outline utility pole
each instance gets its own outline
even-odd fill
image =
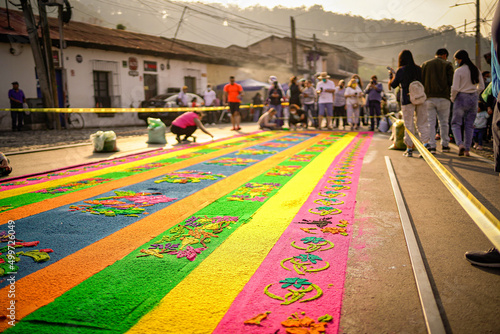
[[[58,102],[57,85],[54,66],[53,62],[52,47],[52,41],[50,36],[50,32],[48,22],[46,8],[45,4],[39,2],[39,11],[41,26],[44,48],[46,62],[47,66],[49,82],[51,87],[51,91],[53,99],[53,107],[58,106]],[[55,116],[56,125],[56,129],[59,130],[61,129],[61,124],[60,119],[58,113]]]
[[[313,34],[313,49],[314,53],[313,62],[314,73],[318,72],[317,71],[317,56],[318,54],[317,49],[318,51],[317,44],[316,36],[317,35]]]
[[[173,49],[178,32],[183,21],[184,16],[186,11],[188,8],[189,7],[185,6],[181,15],[181,17],[177,26],[174,36],[172,40],[171,46],[171,50]],[[167,61],[167,70],[171,69],[170,68],[170,57]]]
[[[295,27],[295,21],[293,17],[291,15],[290,19],[291,23],[291,37],[292,57],[292,69],[293,75],[297,75],[298,74],[297,55],[297,45]]]
[[[63,105],[59,107],[65,108],[67,106],[66,103],[67,99],[66,88],[66,72],[64,66],[64,51],[63,51],[65,47],[64,45],[63,22],[63,6],[61,5],[59,6],[58,7],[58,12],[59,34],[59,40],[60,58],[59,63],[60,61],[61,73],[61,83],[63,95]]]
[[[54,106],[53,96],[51,91],[51,87],[49,81],[47,68],[41,48],[41,46],[30,1],[26,0],[21,0],[22,7],[26,25],[34,60],[40,88],[42,95],[42,99],[44,107],[49,108]]]
[[[477,66],[480,71],[481,69],[481,61],[480,48],[481,44],[480,23],[481,23],[480,16],[480,0],[476,0],[476,37],[475,35],[476,41],[476,66]]]

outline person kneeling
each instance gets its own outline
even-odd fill
[[[276,119],[275,116],[277,112],[274,108],[271,108],[266,112],[259,118],[258,123],[260,127],[260,129],[265,130],[275,130],[281,128],[275,123]]]
[[[172,133],[176,134],[176,139],[178,143],[181,143],[180,135],[184,135],[183,142],[187,142],[189,137],[192,137],[192,135],[196,130],[198,128],[213,138],[213,136],[203,125],[200,120],[202,113],[195,111],[191,112],[186,112],[177,117],[172,123],[171,128]]]
[[[299,126],[305,128],[307,128],[307,122],[304,111],[297,105],[293,104],[289,107],[290,111],[289,124],[290,130],[294,130]]]

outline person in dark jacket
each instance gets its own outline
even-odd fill
[[[421,140],[427,148],[429,145],[429,130],[428,115],[425,103],[418,105],[413,105],[410,100],[409,91],[410,84],[414,81],[418,81],[422,83],[422,71],[420,67],[415,64],[411,51],[407,50],[403,50],[399,55],[398,62],[398,69],[395,74],[390,70],[390,75],[389,88],[395,88],[399,86],[401,90],[401,100],[403,116],[403,120],[406,128],[414,134],[415,134],[414,114],[416,115],[417,121],[417,128]],[[407,149],[404,155],[408,157],[412,157],[414,146],[412,141],[406,131],[404,139]]]
[[[435,154],[436,150],[436,117],[439,123],[442,152],[450,152],[449,144],[450,140],[449,135],[449,124],[450,108],[451,104],[450,97],[454,71],[453,66],[447,59],[449,54],[446,49],[442,48],[437,50],[435,58],[427,61],[422,64],[422,74],[424,87],[427,98],[426,102],[427,106],[429,121],[430,138],[429,141],[431,153]]]

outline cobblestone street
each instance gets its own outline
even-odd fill
[[[104,131],[113,130],[116,134],[118,138],[123,138],[144,135],[148,133],[147,126],[126,127],[117,127],[113,129],[101,129],[95,128],[75,129],[53,130],[30,130],[19,132],[6,131],[0,135],[0,152],[9,153],[31,150],[41,149],[49,147],[83,143],[91,143],[90,139],[90,135],[100,130]]]

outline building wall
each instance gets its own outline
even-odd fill
[[[144,99],[144,74],[149,73],[157,76],[158,94],[166,93],[168,88],[181,88],[184,84],[184,76],[190,76],[195,77],[196,87],[196,93],[201,94],[206,86],[207,82],[207,65],[201,63],[177,60],[170,60],[170,69],[167,69],[167,59],[150,56],[74,47],[70,47],[64,50],[64,65],[67,75],[68,101],[69,107],[96,107],[94,96],[93,70],[113,70],[111,95],[117,96],[113,107],[138,107]],[[3,80],[0,81],[0,99],[0,106],[6,108],[10,106],[7,93],[11,86],[11,81],[18,81],[27,98],[37,98],[35,67],[32,52],[29,45],[24,45],[18,55],[14,56],[9,53],[10,45],[6,43],[0,43],[0,60],[2,64]],[[134,125],[145,124],[137,118],[137,113],[123,113],[117,114],[113,117],[100,117],[96,114],[84,113],[85,127],[104,127]],[[0,130],[10,129],[10,112],[0,112]],[[129,75],[129,57],[135,57],[138,61],[137,76]],[[157,72],[144,72],[144,61],[157,62]],[[79,54],[81,61],[76,61]]]

